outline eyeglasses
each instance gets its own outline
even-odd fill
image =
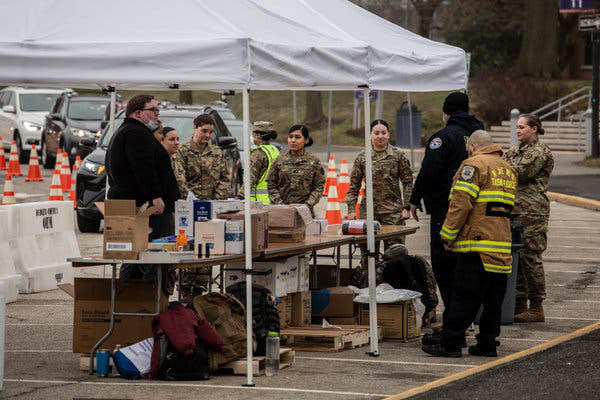
[[[151,108],[146,108],[139,110],[142,111],[150,111],[154,113],[155,113],[159,112],[159,108],[155,107]]]

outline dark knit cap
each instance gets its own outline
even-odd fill
[[[461,111],[468,113],[469,109],[469,100],[468,96],[464,93],[460,92],[453,92],[447,96],[444,102],[443,107],[443,112],[448,115]]]

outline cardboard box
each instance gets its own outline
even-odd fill
[[[279,301],[276,305],[277,310],[279,315],[280,329],[285,328],[292,325],[292,301],[290,296],[284,296],[279,299]]]
[[[244,271],[240,270],[233,271],[228,268],[234,268],[241,269],[246,267],[243,263],[232,263],[226,267],[224,282],[225,288],[233,284],[240,282],[245,282],[246,280]]]
[[[294,256],[287,259],[288,270],[287,287],[287,293],[289,294],[293,293],[298,292],[299,278],[298,280],[299,260],[299,256]]]
[[[306,225],[306,231],[305,229],[306,236],[319,236],[321,233],[321,224],[316,220],[312,221]]]
[[[273,295],[277,297],[281,297],[287,295],[287,289],[288,267],[286,263],[286,259],[280,259],[279,261],[265,262],[253,262],[253,270],[260,272],[264,272],[267,274],[253,275],[253,283],[261,285],[270,290]]]
[[[210,201],[198,200],[193,200],[193,215],[194,221],[208,220],[212,219],[212,204]]]
[[[206,221],[199,221],[195,222],[194,249],[194,254],[197,254],[199,245],[202,244],[202,253],[206,255],[206,247],[207,245],[211,246],[210,253],[212,255],[220,255],[225,254],[225,220],[217,219]]]
[[[273,230],[269,228],[268,238],[269,242],[278,243],[295,243],[304,241],[306,238],[306,230],[289,231],[285,231]]]
[[[310,287],[310,269],[309,260],[307,256],[303,255],[304,256],[298,256],[298,280],[297,291],[300,292],[308,291]]]
[[[310,291],[300,292],[291,294],[291,326],[303,326],[311,324],[312,308],[312,296]]]
[[[192,201],[180,200],[175,201],[175,233],[178,233],[180,229],[184,229],[185,233],[188,238],[194,238],[194,204]]]
[[[268,245],[268,214],[265,210],[253,209],[251,212],[251,221],[252,231],[251,235],[252,239],[252,248],[253,252],[262,252]],[[218,217],[227,220],[239,220],[244,221],[244,212],[237,212],[233,213],[228,213],[218,214]],[[244,232],[247,232],[245,228],[244,226]]]
[[[155,212],[155,207],[142,207],[137,210],[135,200],[124,200],[108,199],[103,203],[94,203],[104,215],[103,248],[103,258],[108,259],[138,259],[139,252],[147,249],[149,229],[149,216]]]
[[[110,318],[110,311],[111,279],[93,278],[74,278],[73,353],[89,353],[98,340],[105,335],[108,330]],[[116,312],[136,312],[155,313],[156,289],[155,282],[135,281],[124,281],[117,281]],[[112,335],[103,343],[102,348],[112,349],[118,344],[124,347],[138,342],[152,336],[152,317],[140,317],[119,316],[115,317],[115,329]],[[164,296],[161,300],[161,310],[167,309],[168,299]]]
[[[225,222],[225,254],[244,254],[244,221],[240,220],[229,220]]]
[[[269,229],[274,229],[283,228],[291,230],[304,230],[309,222],[313,220],[312,215],[307,206],[302,204],[290,205],[284,205],[279,204],[266,206],[264,208],[269,214]]]
[[[317,272],[317,286],[312,288],[321,290],[329,287],[333,287],[337,285],[336,277],[337,271],[337,267],[334,265],[318,265]],[[352,275],[352,271],[348,268],[342,268],[338,271],[340,272],[340,279],[339,286],[348,286],[350,283]]]
[[[416,313],[413,300],[406,301],[388,304],[377,304],[377,314],[378,326],[382,328],[382,337],[386,339],[405,340],[415,338],[420,336],[420,329],[416,322]],[[359,321],[361,325],[369,325],[369,304],[359,304]]]
[[[312,292],[312,306],[313,316],[332,317],[354,317],[354,308],[353,299],[355,295],[351,288],[344,287],[334,287],[326,289]]]
[[[226,200],[211,200],[211,218],[213,219],[218,217],[218,214],[235,212],[244,211],[244,204],[242,200],[234,199],[228,199]]]
[[[326,319],[330,324],[335,325],[357,325],[358,321],[356,317],[327,317]]]

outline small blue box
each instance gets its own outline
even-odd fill
[[[210,201],[194,200],[194,209],[193,213],[194,217],[194,221],[199,221],[205,219],[210,220],[212,216],[212,204]]]

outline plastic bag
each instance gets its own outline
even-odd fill
[[[382,283],[376,287],[376,303],[393,303],[401,301],[420,299],[422,294],[418,292],[405,289],[395,289],[390,285],[386,283]],[[355,302],[364,304],[369,303],[370,296],[369,298],[368,288],[361,289],[351,286],[348,287],[358,294],[353,301]]]

